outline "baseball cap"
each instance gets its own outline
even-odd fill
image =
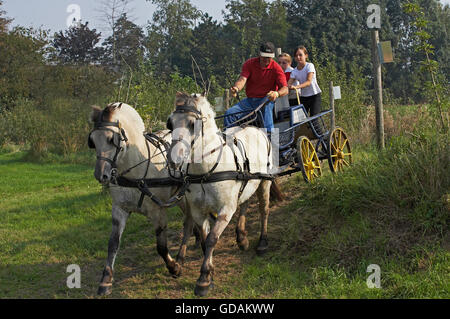
[[[260,56],[263,57],[269,57],[274,58],[275,56],[274,50],[275,51],[273,43],[269,42],[264,42],[260,47]]]

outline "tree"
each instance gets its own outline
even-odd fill
[[[104,49],[96,46],[100,40],[101,33],[97,33],[96,29],[89,29],[87,21],[85,24],[81,23],[75,26],[73,26],[64,32],[55,33],[52,44],[55,49],[58,60],[65,64],[83,64],[98,63],[101,59],[104,53]]]
[[[125,14],[129,15],[129,11],[128,7],[134,0],[102,0],[100,3],[100,7],[99,11],[101,12],[103,21],[105,22],[109,29],[112,33],[110,39],[110,52],[112,59],[113,66],[117,64],[117,60],[121,60],[117,53],[116,44],[116,31],[118,26],[117,21]]]
[[[266,39],[274,43],[278,47],[282,48],[286,46],[288,31],[290,26],[287,20],[287,11],[282,0],[275,0],[268,5],[267,13],[268,17],[266,21],[263,26],[263,33]]]
[[[404,11],[414,18],[413,25],[415,29],[414,36],[417,43],[416,44],[415,50],[425,55],[425,59],[421,63],[421,71],[425,74],[431,76],[431,84],[425,85],[433,91],[436,99],[437,109],[438,107],[442,127],[447,130],[447,127],[444,119],[441,100],[439,92],[439,84],[437,80],[437,75],[439,68],[438,62],[432,59],[434,52],[434,47],[430,42],[431,35],[426,31],[426,27],[431,22],[425,19],[425,13],[423,8],[421,8],[419,4],[415,2],[407,2],[404,6]]]
[[[35,79],[40,76],[36,70],[44,64],[44,58],[45,48],[48,44],[47,35],[44,31],[35,31],[32,29],[27,29],[20,27],[16,27],[10,32],[0,33],[0,104],[2,107],[11,108],[18,97],[24,97],[28,98],[33,97],[33,93],[36,93],[33,88],[38,81]]]
[[[114,26],[114,35],[112,35],[105,40],[103,44],[106,49],[107,64],[115,64],[121,69],[136,68],[144,53],[144,45],[145,37],[142,29],[127,18],[127,14],[125,12],[116,22]]]
[[[270,3],[264,0],[227,0],[226,9],[223,13],[226,24],[225,30],[233,34],[234,44],[238,50],[240,57],[241,63],[247,59],[257,54],[261,43],[267,41],[273,42],[276,47],[285,47],[286,43],[287,33],[289,29],[289,25],[287,21],[287,12],[281,0],[277,0]]]
[[[246,60],[255,54],[258,50],[259,46],[263,39],[263,29],[266,23],[268,23],[267,12],[268,5],[266,1],[262,0],[227,0],[226,8],[228,12],[223,11],[225,23],[226,23],[236,35],[237,45],[240,49],[240,53],[242,60]]]
[[[5,11],[1,9],[2,4],[3,6],[3,2],[4,1],[0,0],[0,33],[2,33],[7,32],[8,26],[12,21],[13,20],[6,17],[2,17],[7,13]]]
[[[147,0],[158,6],[153,15],[153,21],[148,26],[148,36],[147,47],[151,59],[156,63],[158,71],[168,74],[174,69],[178,70],[183,74],[189,74],[191,69],[191,57],[190,57],[193,39],[192,34],[192,29],[195,25],[197,20],[200,16],[200,11],[187,0]]]

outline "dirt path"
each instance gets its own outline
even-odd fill
[[[194,240],[193,236],[190,240],[186,259],[181,277],[176,279],[172,278],[164,266],[161,258],[157,255],[154,247],[129,247],[119,253],[114,286],[112,298],[194,298],[193,290],[200,271],[203,255],[200,248],[194,249]],[[233,282],[232,280],[238,280],[243,271],[244,266],[257,257],[255,251],[259,236],[260,225],[256,199],[252,199],[247,217],[247,227],[250,244],[249,251],[241,251],[236,244],[235,231],[238,216],[236,214],[220,238],[214,253],[215,274],[214,279],[216,287],[210,294],[210,298],[231,298],[236,297],[240,282]],[[283,233],[283,229],[289,221],[283,214],[283,208],[289,204],[294,195],[288,190],[282,190],[287,199],[280,203],[271,203],[268,232],[270,249],[276,249],[277,241]],[[171,254],[176,255],[181,235],[181,231],[169,231],[169,238]],[[145,249],[150,253],[144,260],[135,260],[136,249]]]

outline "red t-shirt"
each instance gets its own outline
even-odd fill
[[[289,81],[291,73],[292,72],[285,72],[284,75],[285,73],[286,81]]]
[[[270,63],[267,68],[262,68],[259,61],[259,57],[253,58],[246,61],[242,67],[241,76],[247,78],[246,87],[246,96],[252,98],[261,98],[267,95],[268,91],[273,91],[287,85],[286,77],[280,65],[273,60]]]

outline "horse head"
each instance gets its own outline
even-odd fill
[[[168,157],[171,168],[175,169],[179,169],[184,162],[190,162],[196,142],[202,140],[204,135],[208,133],[210,129],[214,130],[214,135],[217,131],[217,127],[214,118],[215,115],[208,101],[204,95],[194,94],[190,95],[185,93],[178,92],[176,96],[175,106],[175,110],[169,117],[167,123],[167,128],[172,131],[172,141]]]
[[[141,129],[141,134],[144,130],[144,124],[136,111],[129,105],[122,103],[111,103],[102,110],[94,105],[90,120],[94,123],[94,127],[89,135],[88,142],[88,146],[96,150],[97,154],[97,160],[94,175],[97,180],[103,184],[107,184],[116,177],[120,162],[130,145],[136,137],[136,130]],[[138,123],[136,128],[136,120],[142,123]]]

